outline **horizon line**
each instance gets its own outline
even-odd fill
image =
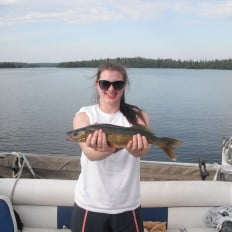
[[[55,64],[71,62],[81,62],[85,61],[102,60],[108,60],[133,59],[137,58],[148,60],[166,60],[181,61],[181,62],[185,61],[190,62],[188,61],[197,62],[203,62],[216,61],[220,61],[231,60],[232,58],[224,58],[218,59],[220,58],[208,59],[189,59],[171,58],[147,58],[139,56],[134,56],[136,57],[118,57],[112,58],[108,57],[104,58],[96,58],[77,60],[60,61],[56,62],[40,61],[36,62],[24,61],[0,61],[0,63],[19,63],[36,64],[40,63],[49,64]]]

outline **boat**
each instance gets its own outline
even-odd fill
[[[18,215],[23,224],[23,228],[22,232],[70,232],[72,210],[74,202],[74,190],[76,182],[80,169],[80,161],[78,157],[31,154],[23,154],[18,152],[0,153],[0,175],[4,178],[0,178],[0,232],[17,232],[17,221]],[[213,207],[232,206],[232,189],[230,156],[232,156],[232,138],[224,140],[224,145],[222,151],[222,161],[225,163],[217,164],[209,164],[202,161],[194,164],[182,163],[141,161],[141,182],[142,214],[144,222],[157,222],[165,226],[165,229],[155,230],[161,232],[207,232],[216,231],[216,227],[211,227],[205,222],[206,216]]]

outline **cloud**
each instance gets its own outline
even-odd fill
[[[40,0],[42,1],[23,0],[19,1],[15,0],[0,0],[0,24],[14,24],[21,23],[42,22],[59,21],[57,22],[85,23],[90,23],[100,21],[106,21],[118,19],[122,18],[121,13],[116,11],[112,11],[110,4],[104,4],[104,1],[81,0],[75,1],[77,0]]]
[[[202,15],[202,16],[209,17],[231,17],[232,15],[232,1],[226,0],[228,1],[214,1],[214,4],[207,3],[201,3],[200,5],[202,10],[198,13]]]
[[[18,0],[0,0],[0,5],[3,5],[6,4],[4,5],[16,3]]]
[[[0,0],[0,24],[4,25],[9,24],[43,22],[65,22],[81,24],[124,19],[137,20],[151,19],[164,16],[167,12],[180,15],[182,14],[197,18],[208,17],[219,17],[223,18],[232,16],[232,0],[198,0],[193,1],[175,0],[107,0],[109,1],[101,0],[42,0],[38,1],[28,0]]]

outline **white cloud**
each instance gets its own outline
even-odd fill
[[[4,5],[16,3],[18,0],[0,0],[0,5],[3,5],[6,4]]]
[[[205,3],[200,4],[200,5],[202,9],[200,13],[202,16],[211,17],[231,17],[232,15],[232,1],[214,1],[214,4],[209,4],[211,3],[203,4]]]
[[[190,15],[193,17],[232,17],[232,0],[198,0],[193,1],[175,0],[107,0],[109,1],[101,0],[42,0],[38,1],[28,0],[0,0],[0,24],[10,24],[34,22],[40,22],[59,21],[75,23],[89,23],[122,19],[141,20],[148,18],[162,17],[167,12],[171,12],[181,15],[181,14]]]
[[[38,22],[58,21],[62,21],[76,23],[90,23],[98,21],[102,21],[118,19],[123,16],[118,12],[112,11],[107,5],[100,1],[84,0],[86,1],[81,0],[77,1],[73,0],[68,1],[66,0],[40,0],[42,1],[23,0],[19,1],[15,0],[0,0],[0,24],[13,24],[17,23]]]

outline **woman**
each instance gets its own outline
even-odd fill
[[[143,226],[141,217],[140,186],[140,157],[144,156],[149,150],[150,146],[145,137],[138,134],[133,136],[133,138],[127,145],[126,149],[116,149],[108,145],[106,139],[106,135],[101,129],[88,136],[85,143],[79,143],[82,149],[81,162],[81,173],[77,182],[72,222],[72,232],[143,232]],[[128,127],[137,124],[141,124],[149,128],[149,120],[147,114],[137,107],[125,103],[125,90],[128,79],[126,71],[122,65],[116,63],[108,62],[99,67],[96,80],[96,87],[99,97],[99,103],[91,106],[82,107],[75,116],[73,122],[73,128],[76,129],[92,124],[99,123],[108,123],[116,125]]]

